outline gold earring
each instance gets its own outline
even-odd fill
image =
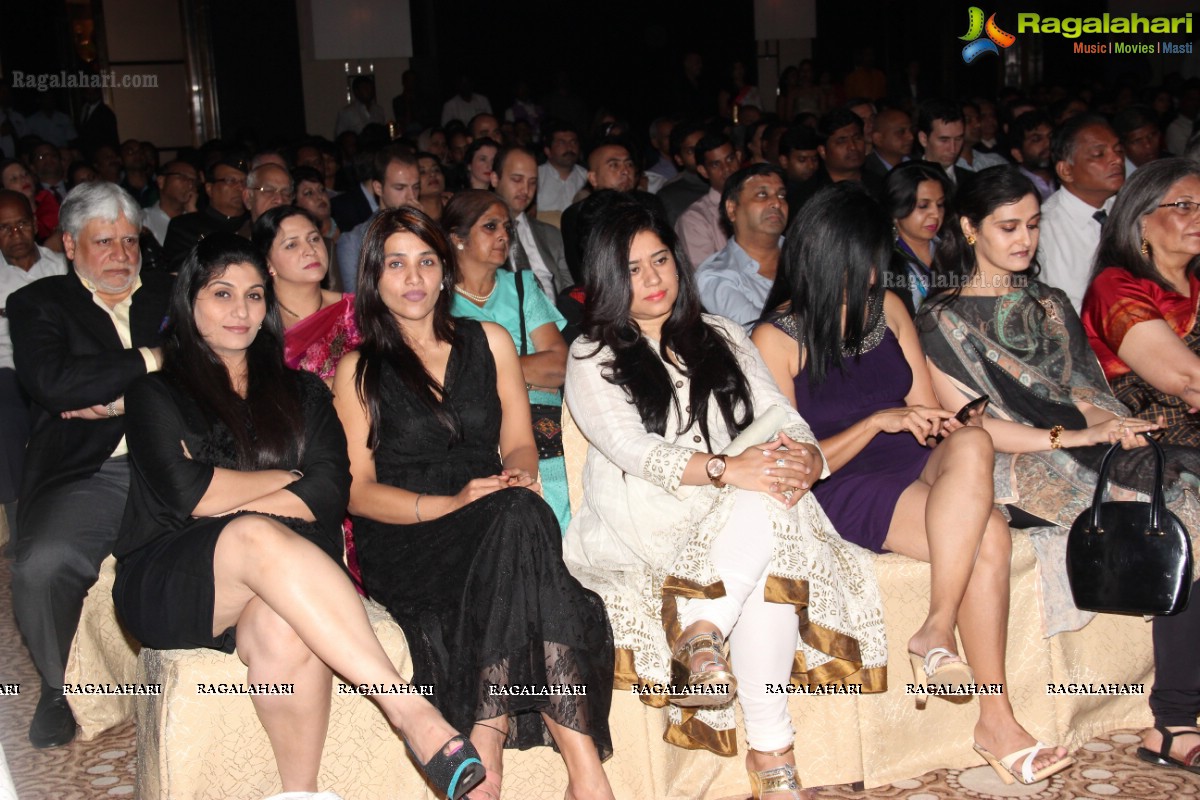
[[[975,236],[971,234],[966,234],[966,243],[971,247],[975,246],[977,240]]]
[[[1147,239],[1143,236],[1140,248],[1141,255],[1145,256],[1149,256],[1150,247]]]

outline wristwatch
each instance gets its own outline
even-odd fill
[[[711,457],[706,464],[706,473],[711,483],[718,488],[724,488],[726,484],[721,479],[726,469],[726,456],[718,454]]]

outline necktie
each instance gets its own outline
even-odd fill
[[[1094,213],[1092,216],[1100,225],[1102,228],[1105,223],[1107,216],[1107,211],[1102,208]]]
[[[514,270],[518,272],[531,269],[531,264],[527,254],[522,244],[519,233],[519,221],[514,227],[512,246],[512,258]]]

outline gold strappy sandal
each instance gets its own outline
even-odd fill
[[[671,667],[674,692],[669,697],[670,703],[682,707],[708,707],[725,705],[733,700],[737,684],[736,679],[729,669],[725,654],[725,642],[719,631],[697,633],[681,645],[673,654]],[[695,672],[689,666],[696,653],[711,653],[711,657]]]
[[[764,794],[790,792],[791,800],[803,800],[800,792],[803,788],[796,777],[797,771],[795,766],[790,764],[784,764],[777,767],[761,771],[748,770],[752,794],[752,800],[761,800]],[[767,756],[780,757],[793,751],[794,745],[777,751],[750,751]]]

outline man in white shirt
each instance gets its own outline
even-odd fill
[[[734,235],[723,248],[700,265],[696,273],[697,286],[705,309],[738,322],[748,330],[760,316],[776,275],[788,213],[784,175],[780,168],[765,164],[755,164],[736,172],[727,180],[722,196],[721,210],[732,225]]]
[[[196,211],[199,180],[199,174],[193,165],[183,160],[174,160],[166,164],[155,178],[159,191],[159,201],[145,210],[144,225],[155,237],[159,244],[164,244],[170,220],[182,214]]]
[[[514,271],[531,269],[540,287],[551,303],[555,304],[559,293],[575,284],[566,263],[563,241],[559,230],[551,225],[529,217],[526,212],[538,194],[540,172],[533,152],[524,146],[513,145],[500,148],[493,160],[492,187],[507,205],[513,218],[514,232],[509,256],[510,264]]]
[[[548,160],[538,168],[538,190],[537,203],[539,212],[562,212],[574,202],[576,194],[587,184],[587,170],[578,163],[580,156],[580,143],[578,134],[568,126],[560,123],[552,123],[546,132],[544,151]]]
[[[38,110],[26,118],[26,133],[35,136],[57,147],[65,147],[77,137],[77,132],[70,118],[56,107],[53,93],[39,93]]]
[[[709,183],[709,191],[689,206],[680,216],[674,226],[693,269],[724,247],[728,240],[728,236],[720,207],[726,180],[740,167],[740,158],[730,139],[723,134],[709,134],[700,139],[695,148],[697,173]]]
[[[487,97],[473,92],[469,76],[461,76],[457,94],[446,101],[443,107],[441,117],[441,124],[444,128],[451,120],[457,120],[465,124],[478,114],[483,113],[492,113],[492,107]]]
[[[30,410],[15,371],[8,322],[5,310],[8,295],[42,277],[66,274],[66,264],[62,256],[35,244],[36,225],[33,210],[26,196],[16,191],[0,189],[0,457],[8,462],[7,479],[0,480],[0,501],[3,505],[11,538],[17,538],[17,495],[26,444],[30,429]]]
[[[365,75],[358,75],[351,82],[352,101],[339,111],[335,124],[335,138],[344,132],[352,131],[358,135],[369,123],[386,124],[386,117],[382,108],[376,101],[376,92],[374,79]]]
[[[0,190],[0,371],[14,369],[7,317],[3,309],[8,296],[18,289],[42,277],[66,274],[66,265],[62,255],[37,245],[35,241],[36,224],[33,211],[25,195],[11,190]]]
[[[1182,156],[1186,153],[1187,144],[1195,129],[1196,120],[1200,117],[1200,78],[1193,77],[1186,81],[1179,100],[1178,115],[1167,127],[1164,137],[1165,150],[1175,156]]]
[[[1042,269],[1041,279],[1047,284],[1063,290],[1078,312],[1090,281],[1093,258],[1100,239],[1102,225],[1114,201],[1114,197],[1125,181],[1124,152],[1115,132],[1103,117],[1095,114],[1082,114],[1069,119],[1056,131],[1052,140],[1051,154],[1061,186],[1043,205],[1038,259]]]
[[[974,148],[980,143],[982,136],[982,121],[979,107],[972,101],[964,101],[962,105],[964,120],[964,144],[956,165],[964,169],[978,172],[994,166],[1005,165],[1009,163],[1002,155],[995,153],[982,152]]]

